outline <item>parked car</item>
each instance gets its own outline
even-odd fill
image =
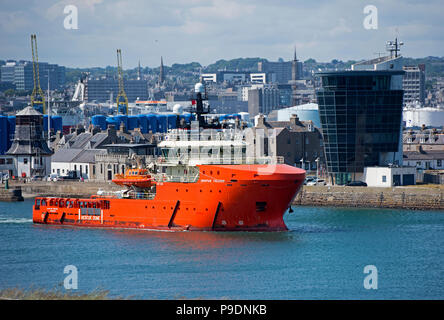
[[[37,175],[32,177],[31,176],[31,181],[42,181],[44,178],[44,176]]]
[[[80,178],[77,176],[76,171],[68,171],[67,175],[59,176],[58,180],[65,181],[71,180],[74,181],[78,181]]]
[[[326,185],[326,181],[323,179],[316,179],[316,178],[312,180],[306,183],[308,184],[305,185],[309,186],[322,185]]]
[[[354,181],[347,183],[346,186],[360,186],[367,187],[367,183],[366,183],[362,181]]]
[[[58,177],[59,178],[57,174],[51,174],[47,177],[47,181],[58,181]]]

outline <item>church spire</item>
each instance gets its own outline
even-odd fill
[[[159,84],[162,84],[163,83],[165,79],[164,78],[164,72],[163,57],[161,56],[160,70],[159,73]]]
[[[299,64],[297,58],[296,46],[295,45],[294,52],[294,58],[292,62],[292,75],[291,79],[292,89],[292,105],[294,106],[299,104],[299,98],[297,92],[297,83],[299,72]]]

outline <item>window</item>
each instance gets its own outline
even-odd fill
[[[383,183],[387,182],[386,176],[384,174],[382,177],[382,181]]]
[[[27,164],[28,163],[28,159],[26,158],[24,158],[23,161],[24,164]]]
[[[440,167],[442,166],[442,160],[437,160],[437,166]]]

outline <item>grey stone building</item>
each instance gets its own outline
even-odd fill
[[[266,121],[264,116],[259,117],[255,129],[265,129],[267,136],[269,130],[275,129],[276,133],[276,143],[271,145],[273,154],[283,157],[286,164],[299,167],[309,171],[313,170],[317,170],[318,166],[322,169],[324,162],[323,144],[322,135],[319,129],[315,127],[312,121],[300,121],[296,115],[293,115],[289,121]]]

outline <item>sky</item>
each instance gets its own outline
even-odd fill
[[[116,49],[122,49],[123,69],[135,68],[140,60],[141,66],[158,67],[161,55],[165,64],[199,62],[204,66],[221,59],[227,60],[242,57],[259,57],[274,61],[280,59],[291,60],[296,46],[299,61],[311,58],[324,62],[336,59],[345,61],[374,58],[385,51],[385,42],[397,37],[404,42],[401,53],[407,57],[444,56],[444,0],[307,0],[303,1],[295,0],[64,0],[60,1],[40,0],[1,0],[0,5],[0,59],[31,60],[30,34],[37,34],[39,60],[69,67],[103,67],[117,64]],[[372,5],[376,10],[363,12],[368,5]],[[369,19],[377,10],[377,19]],[[77,30],[75,26],[75,11],[77,11]],[[371,28],[363,22],[371,22]]]

